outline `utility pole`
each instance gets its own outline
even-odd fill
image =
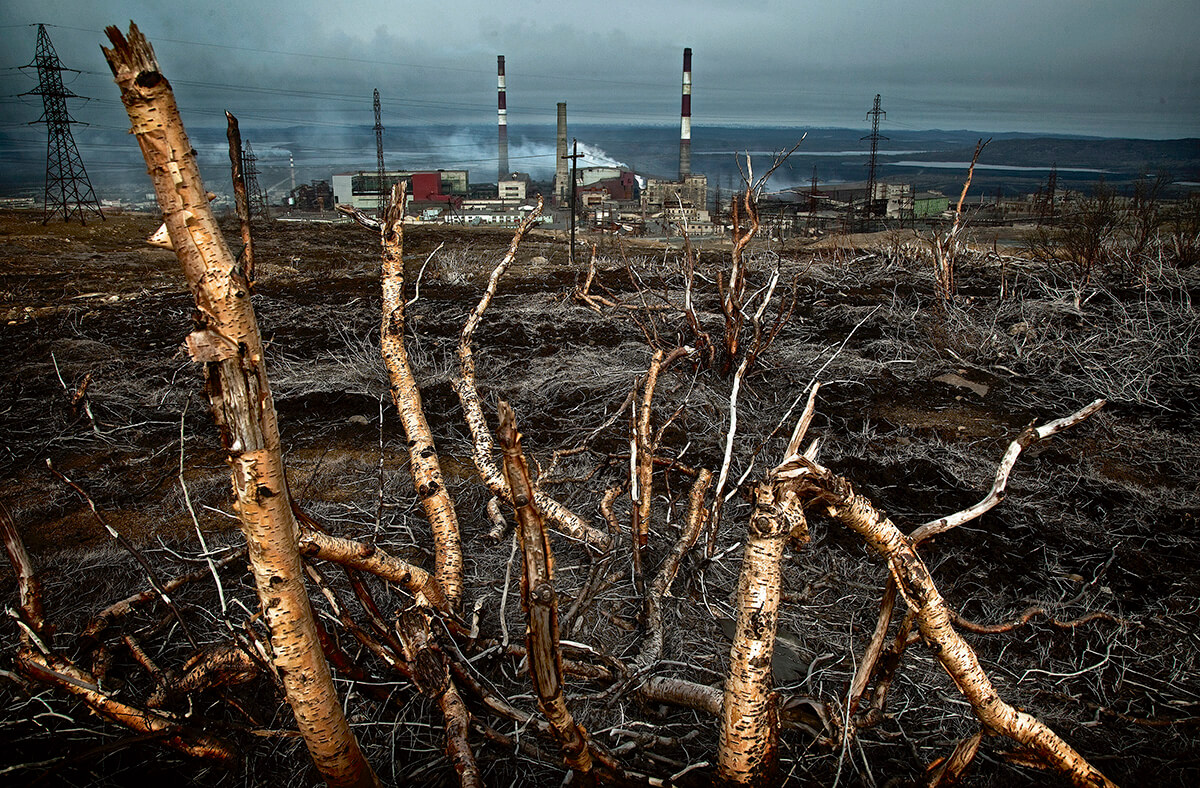
[[[1055,161],[1052,166],[1048,180],[1047,191],[1047,205],[1049,218],[1052,220],[1055,215],[1055,206],[1057,179],[1057,165]]]
[[[818,182],[816,165],[814,165],[811,180],[809,198],[808,213],[805,227],[806,231],[811,228],[813,220],[813,214],[815,213],[817,204],[817,188]]]
[[[866,117],[872,120],[872,131],[870,135],[862,137],[863,140],[870,140],[871,146],[868,168],[868,176],[867,195],[865,213],[868,223],[874,211],[878,141],[889,139],[879,134],[879,123],[880,117],[886,117],[886,112],[880,109],[881,96],[876,94],[872,110],[868,112]]]
[[[573,266],[574,261],[576,226],[577,192],[577,161],[580,156],[577,149],[577,140],[572,138],[572,153],[561,157],[571,161],[570,184],[570,238],[569,261]]]
[[[374,117],[375,121],[374,129],[376,137],[377,155],[378,212],[381,220],[387,208],[390,196],[390,192],[385,183],[385,170],[383,150],[383,128],[381,120],[381,106],[379,90],[375,88],[373,96]]]
[[[45,123],[47,127],[47,150],[43,226],[55,215],[61,214],[64,222],[69,222],[73,216],[78,216],[81,224],[86,224],[86,213],[93,213],[105,219],[76,145],[71,129],[71,124],[80,122],[72,119],[66,105],[67,98],[80,98],[77,94],[65,88],[62,78],[62,71],[80,72],[62,65],[43,25],[39,24],[35,60],[23,68],[37,67],[39,83],[37,88],[21,95],[41,95],[43,102],[43,116],[33,123]]]

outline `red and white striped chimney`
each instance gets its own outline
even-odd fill
[[[683,64],[681,114],[681,126],[679,172],[680,181],[686,179],[691,173],[690,165],[691,153],[691,103],[692,81],[692,48],[684,48]]]
[[[505,66],[505,59],[504,55],[498,55],[498,183],[510,177],[509,165],[507,131],[506,87]]]

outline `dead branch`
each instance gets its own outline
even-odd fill
[[[391,555],[379,547],[327,534],[307,528],[301,535],[298,546],[304,555],[319,558],[373,574],[390,582],[407,588],[415,598],[445,614],[450,614],[449,604],[431,575],[421,569]]]
[[[371,786],[379,784],[347,723],[318,640],[304,581],[298,546],[299,529],[291,512],[274,405],[265,369],[263,345],[250,299],[250,284],[230,252],[215,219],[171,89],[146,38],[131,24],[127,39],[116,26],[105,30],[114,47],[104,49],[153,181],[172,244],[196,300],[196,327],[187,340],[192,359],[205,364],[209,398],[231,466],[240,522],[248,544],[260,601],[271,636],[274,658],[301,733],[319,771],[330,785]]]
[[[396,628],[404,647],[405,658],[413,668],[414,683],[425,695],[435,700],[443,714],[445,727],[445,752],[463,788],[482,788],[483,782],[468,738],[471,722],[471,717],[450,674],[446,657],[436,646],[430,627],[430,620],[426,614],[416,609],[410,609],[400,614]]]
[[[129,614],[138,606],[160,598],[160,589],[148,588],[109,605],[93,617],[81,636],[85,642],[98,640],[103,631],[116,620]],[[187,584],[208,576],[211,572],[208,566],[164,581],[161,585],[161,591],[170,594]],[[236,561],[245,560],[248,548],[243,547],[234,551],[212,564],[217,569],[221,569]]]
[[[701,469],[689,492],[689,504],[684,527],[670,554],[664,561],[652,586],[652,593],[662,596],[670,596],[673,582],[685,555],[693,547],[704,527],[707,511],[704,506],[705,497],[712,480],[712,472],[706,469]]]
[[[960,235],[964,226],[962,222],[962,209],[980,153],[991,142],[990,138],[986,141],[980,139],[977,143],[955,211],[954,220],[950,230],[945,233],[933,232],[929,241],[934,260],[935,291],[943,305],[948,304],[952,301],[957,291],[956,267],[961,248]]]
[[[1051,421],[1039,427],[1029,427],[1011,442],[999,464],[993,484],[988,494],[976,504],[959,512],[922,524],[908,536],[915,546],[934,536],[977,518],[1000,503],[1004,498],[1009,477],[1016,462],[1022,451],[1037,442],[1078,424],[1098,412],[1107,402],[1099,398],[1071,415]]]
[[[173,719],[157,712],[136,708],[111,697],[100,690],[93,677],[62,658],[44,655],[24,648],[17,656],[17,666],[23,673],[40,682],[54,685],[80,698],[100,716],[138,732],[155,735],[166,746],[190,756],[213,761],[226,768],[231,768],[237,763],[237,754],[230,744],[212,735],[177,722]]]
[[[144,572],[151,588],[168,608],[179,624],[182,631],[194,649],[199,647],[180,612],[165,589],[157,573],[138,549],[122,534],[111,525],[98,510],[93,500],[81,487],[54,467],[48,458],[46,464],[49,470],[84,499],[88,506],[93,518],[138,564]]]
[[[486,506],[486,511],[491,527],[488,533],[487,538],[492,542],[497,544],[504,539],[509,529],[509,524],[500,507],[500,499],[494,495],[490,497]]]
[[[41,587],[41,583],[23,541],[7,507],[0,503],[0,534],[10,563],[16,576],[20,612],[23,622],[38,636],[44,640],[50,635],[46,627]],[[21,633],[22,642],[27,648],[31,647],[30,636],[22,628]]]
[[[970,647],[954,629],[950,609],[938,591],[925,565],[910,542],[889,519],[878,512],[868,500],[854,492],[849,482],[810,460],[799,460],[784,472],[784,476],[805,480],[805,498],[822,507],[829,516],[862,536],[869,546],[883,556],[902,596],[915,617],[919,630],[941,664],[984,724],[1030,748],[1080,788],[1113,785],[1108,779],[1040,720],[1009,705],[1000,698]]]
[[[648,538],[651,504],[653,496],[652,477],[655,446],[651,439],[650,422],[652,401],[664,355],[660,348],[655,348],[645,379],[641,406],[634,419],[635,424],[631,439],[631,491],[633,518],[631,530],[635,580],[639,588],[644,587],[642,567],[643,552],[648,543]]]
[[[854,715],[870,681],[875,672],[876,665],[883,653],[887,634],[891,623],[897,596],[896,584],[889,574],[880,603],[880,609],[875,627],[867,648],[858,663],[847,697],[848,714]]]
[[[507,482],[493,459],[493,443],[476,386],[475,363],[471,347],[473,335],[496,291],[500,279],[515,258],[520,242],[540,217],[541,205],[540,197],[538,206],[519,226],[506,254],[490,275],[487,288],[462,329],[457,350],[459,373],[452,381],[468,426],[472,434],[472,457],[481,478],[493,494],[511,502],[512,498]],[[537,488],[531,493],[539,509],[569,536],[602,551],[609,548],[611,541],[607,535],[589,525],[559,502]]]
[[[1047,618],[1050,625],[1060,629],[1073,629],[1096,620],[1102,620],[1121,625],[1127,625],[1131,622],[1101,611],[1095,611],[1074,619],[1064,621],[1053,617],[1043,606],[1030,606],[1014,619],[996,624],[981,624],[965,618],[952,610],[953,621],[959,626],[969,631],[981,634],[994,634],[1010,632],[1026,624],[1035,617],[1041,615]]]
[[[235,199],[236,212],[239,220],[243,249],[237,260],[242,263],[243,275],[252,288],[254,283],[255,265],[249,203],[243,169],[242,144],[238,119],[226,110],[231,176]]]
[[[510,489],[522,547],[524,571],[522,577],[522,601],[528,621],[527,644],[529,651],[530,673],[538,698],[538,705],[558,737],[567,765],[586,779],[592,771],[592,760],[586,731],[574,720],[567,706],[563,692],[561,648],[559,642],[557,599],[553,581],[553,557],[533,491],[512,408],[502,400],[499,405],[499,439],[504,451],[504,475]]]
[[[175,681],[162,682],[147,701],[148,708],[155,709],[162,708],[172,703],[176,699],[194,693],[218,687],[235,685],[247,682],[259,675],[263,669],[245,650],[234,644],[228,643],[205,649],[193,656],[183,667],[183,675]]]
[[[950,756],[938,760],[930,766],[926,783],[927,788],[947,788],[958,783],[978,751],[983,737],[983,732],[979,731],[959,742]]]
[[[453,503],[444,481],[436,448],[424,411],[420,391],[413,374],[404,342],[405,316],[403,249],[403,216],[405,205],[405,188],[402,180],[394,188],[381,230],[382,262],[382,289],[381,352],[389,373],[391,395],[404,427],[413,483],[432,528],[434,540],[434,576],[452,608],[458,608],[462,593],[462,553],[459,527]]]

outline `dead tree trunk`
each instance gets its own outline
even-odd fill
[[[971,648],[954,628],[950,609],[938,591],[926,567],[905,535],[865,499],[855,493],[847,480],[828,474],[820,478],[814,491],[828,495],[826,509],[830,516],[856,532],[875,550],[885,558],[900,593],[915,615],[919,631],[955,684],[972,705],[981,723],[1023,744],[1082,788],[1113,785],[1108,779],[1040,720],[1011,706],[1000,698]]]
[[[560,743],[566,765],[588,779],[592,772],[592,760],[586,732],[573,718],[566,704],[562,678],[563,668],[558,626],[558,603],[553,581],[553,558],[541,515],[534,500],[533,490],[523,453],[513,411],[505,401],[499,404],[499,438],[504,451],[504,474],[511,490],[523,556],[522,599],[528,621],[527,643],[530,673],[538,698],[538,706],[546,716]]]
[[[459,528],[453,502],[445,486],[436,449],[424,412],[421,397],[404,345],[405,315],[403,252],[403,235],[404,189],[402,181],[394,191],[381,230],[382,256],[382,290],[381,351],[389,373],[391,394],[404,428],[410,456],[413,481],[431,525],[435,544],[434,575],[451,606],[456,609],[461,599],[463,561]]]
[[[725,785],[771,785],[777,783],[778,702],[772,687],[771,671],[782,582],[781,561],[789,539],[808,542],[808,529],[794,483],[781,477],[782,464],[756,485],[737,595],[738,617],[730,657],[730,673],[726,685],[722,711],[717,777]],[[800,444],[812,414],[813,396],[791,440],[788,455]]]
[[[300,731],[321,774],[331,786],[372,786],[378,783],[349,728],[318,639],[306,590],[298,546],[299,528],[291,510],[275,411],[266,373],[261,338],[250,300],[249,283],[220,234],[168,81],[161,75],[152,47],[136,27],[131,25],[128,41],[116,27],[106,29],[113,48],[104,50],[147,164],[169,235],[196,301],[196,327],[186,340],[192,359],[205,364],[207,391],[231,467],[238,516],[248,543],[252,568],[277,667]]]

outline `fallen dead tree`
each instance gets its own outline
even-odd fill
[[[613,443],[629,445],[628,470],[598,505],[610,530],[604,532],[543,490],[546,475],[530,470],[511,409],[497,408],[499,454],[475,374],[474,335],[533,221],[520,227],[458,337],[456,388],[481,486],[511,506],[517,522],[525,645],[480,633],[484,591],[463,586],[452,552],[454,501],[437,497],[435,462],[434,440],[409,423],[423,410],[411,370],[388,368],[413,454],[414,484],[433,529],[432,572],[372,541],[346,538],[290,505],[281,452],[270,462],[280,476],[261,485],[238,488],[240,498],[266,498],[279,518],[292,521],[278,541],[324,603],[306,644],[370,701],[357,700],[360,724],[399,727],[392,719],[427,701],[440,744],[452,772],[463,786],[485,783],[482,749],[575,773],[577,779],[642,785],[769,784],[779,780],[780,738],[795,735],[806,747],[829,748],[856,735],[841,697],[813,698],[778,686],[773,662],[780,644],[779,614],[787,605],[781,569],[787,547],[807,542],[809,517],[823,513],[852,529],[887,560],[895,588],[882,594],[888,609],[901,599],[910,609],[894,640],[906,646],[915,627],[990,731],[1010,736],[1080,785],[1109,784],[1091,765],[1038,720],[1001,702],[970,649],[954,630],[954,618],[916,551],[919,531],[907,538],[842,479],[817,463],[817,446],[800,450],[815,413],[816,388],[777,465],[753,486],[753,512],[746,522],[728,522],[721,533],[743,545],[732,640],[720,672],[701,673],[689,664],[673,675],[662,647],[679,635],[668,604],[682,567],[704,574],[693,553],[706,528],[714,540],[730,483],[739,387],[774,335],[763,319],[780,277],[775,270],[759,288],[745,289],[744,259],[734,264],[742,289],[723,283],[724,294],[740,293],[723,317],[751,330],[735,335],[728,423],[720,467],[694,468],[664,454],[664,433],[675,417],[655,421],[654,400],[671,363],[689,364],[694,348],[651,347],[649,364],[612,420]],[[20,573],[27,681],[71,693],[119,724],[154,734],[175,749],[227,765],[241,753],[227,740],[240,731],[210,710],[179,721],[186,703],[239,681],[280,682],[291,698],[290,667],[275,641],[278,622],[268,618],[268,640],[255,636],[263,613],[253,612],[219,647],[176,658],[178,679],[119,623],[123,614],[101,612],[93,636],[130,663],[126,670],[154,689],[139,695],[136,680],[117,698],[93,674],[74,670],[44,639],[46,613],[35,605],[36,575],[13,530],[11,554]],[[686,737],[610,725],[635,746],[606,748],[588,717],[617,702],[646,710],[643,728],[655,724],[658,703],[691,710],[715,742],[681,760],[656,756],[655,747],[677,747]],[[212,281],[242,284],[235,263],[222,278],[206,269],[193,285],[203,323],[190,347],[219,373],[254,375],[260,396],[244,398],[266,412],[271,403],[260,356],[228,348],[205,289]],[[402,193],[381,232],[385,292],[381,330],[389,360],[404,367]],[[613,587],[627,595],[626,613],[607,613],[635,633],[636,647],[617,653],[573,625],[565,638],[559,621],[582,622],[597,597]],[[549,524],[568,537],[563,545],[589,564],[589,582],[561,617]],[[945,781],[965,771],[982,737],[972,737],[938,768]],[[175,249],[187,248],[201,206],[189,204]],[[685,488],[687,501],[678,535],[663,512]],[[125,608],[159,609],[164,595],[156,590],[131,597]],[[272,610],[278,574],[259,582],[260,607]],[[873,673],[880,716],[890,674]],[[163,89],[166,80],[142,70],[139,89]],[[247,528],[251,562],[258,560],[263,536]],[[180,589],[206,576],[204,570],[160,585]],[[472,622],[459,616],[459,596],[475,608]],[[999,475],[987,505],[999,503],[1004,488]],[[753,234],[743,227],[738,255],[743,254]],[[346,776],[321,768],[326,781],[336,784]],[[1001,462],[1005,480],[1020,451]],[[923,533],[967,521],[961,514]],[[754,218],[753,189],[742,206]],[[221,696],[219,708],[236,707],[236,700]],[[1071,424],[1033,433],[1041,439]],[[667,553],[654,572],[650,556]],[[416,757],[400,748],[397,762]],[[331,568],[346,572],[340,584]],[[230,455],[246,448],[233,441]],[[167,177],[164,192],[178,187]]]

